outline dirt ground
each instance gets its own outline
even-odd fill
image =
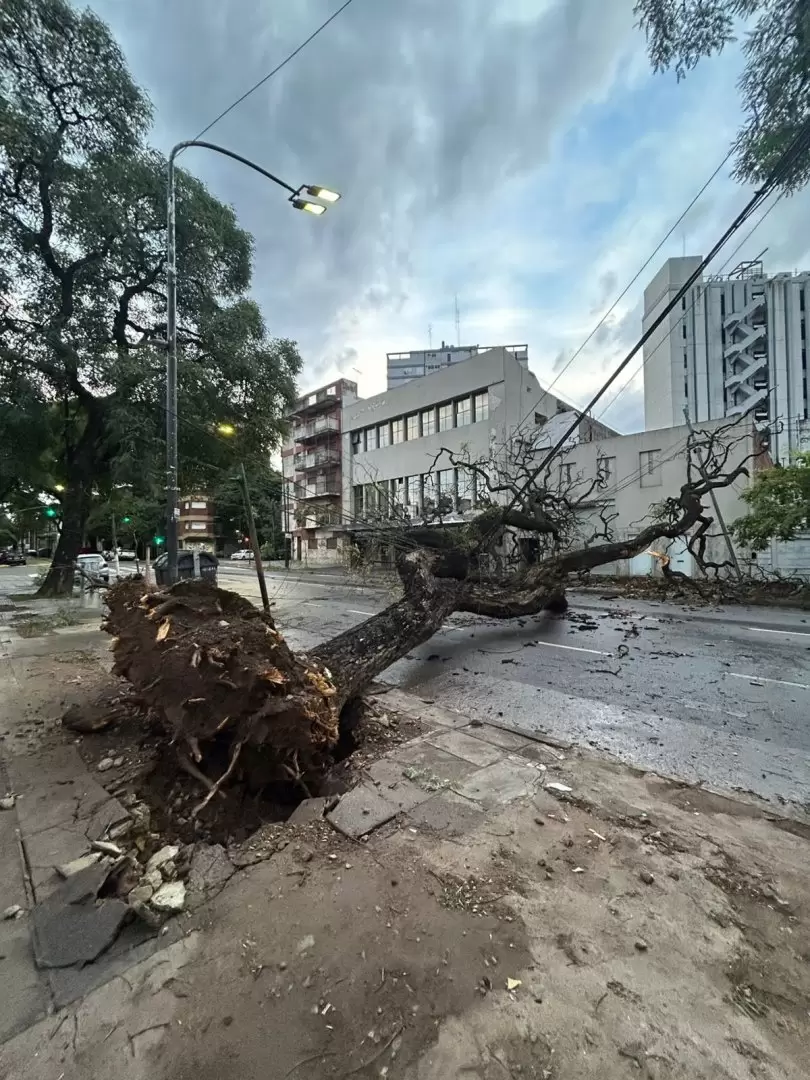
[[[350,1077],[413,1080],[536,1078],[540,1080],[727,1080],[797,1080],[807,1077],[810,1039],[810,827],[774,818],[769,810],[566,750],[552,773],[570,792],[537,791],[531,796],[481,813],[450,792],[447,821],[399,817],[361,842],[349,841],[323,821],[301,826],[269,825],[242,845],[244,867],[208,905],[172,923],[179,940],[58,1015],[49,1017],[0,1048],[1,1080],[77,1080],[116,1075],[132,1080],[345,1080]],[[40,691],[17,750],[54,737],[60,664],[43,659],[35,663]],[[113,733],[82,737],[87,760],[115,750]],[[116,776],[104,775],[103,782],[119,786],[142,759],[134,748]],[[99,679],[88,669],[70,697],[99,688]]]

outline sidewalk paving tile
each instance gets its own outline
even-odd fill
[[[451,730],[437,735],[430,736],[428,742],[432,745],[457,756],[479,767],[484,767],[493,763],[502,756],[500,751],[491,745],[467,733],[457,730]]]
[[[487,723],[469,730],[469,734],[480,740],[507,751],[520,752],[533,745],[531,740],[517,733]],[[462,731],[468,732],[467,728]]]
[[[327,819],[338,831],[351,838],[356,839],[372,831],[393,818],[400,812],[398,807],[387,800],[368,784],[361,784],[344,795],[336,808],[327,815]]]
[[[430,798],[438,788],[434,787],[430,790],[404,775],[404,771],[410,767],[405,763],[387,758],[382,758],[365,770],[374,782],[380,795],[397,807],[398,811],[406,812],[420,803]],[[441,787],[445,781],[438,781]]]
[[[530,764],[510,757],[503,759],[475,772],[464,782],[455,788],[461,796],[472,799],[487,807],[495,807],[529,795],[542,781],[543,774]]]
[[[42,900],[56,888],[62,880],[55,870],[55,866],[70,862],[88,853],[90,845],[81,828],[74,822],[54,825],[50,828],[33,833],[23,834],[23,840],[33,888],[38,901]]]
[[[407,743],[391,754],[388,760],[399,764],[404,768],[409,766],[409,772],[416,775],[409,777],[418,783],[418,773],[423,773],[423,783],[429,783],[432,778],[438,778],[443,781],[457,783],[467,777],[477,768],[472,762],[432,745],[428,741],[419,740],[412,743]]]
[[[470,832],[485,819],[485,811],[474,803],[457,795],[451,791],[445,791],[428,799],[417,806],[408,814],[409,823],[418,828],[425,827],[444,836],[461,836]]]

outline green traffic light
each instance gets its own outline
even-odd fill
[[[128,524],[130,523],[132,519],[128,516],[124,516],[121,520],[123,524]]]
[[[159,546],[165,543],[165,536],[154,536],[154,543]]]
[[[57,511],[53,507],[47,507],[44,512],[46,517],[51,518],[55,518],[57,515]]]

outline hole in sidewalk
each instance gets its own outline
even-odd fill
[[[305,789],[291,777],[280,778],[277,764],[269,768],[260,751],[244,749],[233,779],[195,816],[193,812],[207,795],[203,784],[182,768],[160,725],[152,722],[140,711],[128,708],[113,728],[96,735],[85,735],[81,745],[83,755],[96,763],[105,758],[127,758],[121,774],[103,773],[98,780],[124,802],[136,800],[148,806],[154,846],[172,842],[191,843],[197,840],[226,844],[239,844],[264,825],[284,823],[303,800],[312,797],[342,794],[357,782],[361,769],[402,743],[422,732],[419,722],[385,709],[384,696],[373,703],[361,698],[348,703],[341,714],[339,740],[332,750],[320,784]],[[228,768],[232,744],[225,735],[206,746],[204,774],[215,780]]]

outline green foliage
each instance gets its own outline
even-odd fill
[[[636,0],[635,9],[641,27],[647,35],[650,60],[656,72],[674,68],[680,80],[702,59],[719,52],[742,35],[746,65],[739,82],[745,121],[735,141],[736,175],[745,182],[761,183],[782,153],[788,148],[810,116],[810,3],[806,0]],[[802,186],[810,175],[810,156],[805,155],[783,185],[788,192]]]
[[[64,485],[60,563],[70,563],[95,505],[127,486],[135,499],[153,503],[164,482],[165,200],[166,160],[145,141],[151,118],[150,100],[131,79],[124,57],[104,24],[90,11],[79,12],[63,0],[2,0],[0,7],[0,451],[0,500],[6,488],[52,491],[57,480]],[[177,179],[178,344],[180,488],[206,487],[214,473],[270,451],[283,433],[282,417],[294,398],[300,358],[293,342],[270,338],[257,305],[249,296],[253,239],[239,227],[233,209],[216,200],[200,181],[179,169]],[[217,438],[214,426],[225,419],[236,428],[235,439]]]
[[[281,475],[269,466],[256,463],[246,467],[248,486],[260,545],[269,545],[274,553],[282,547],[281,514]],[[241,486],[236,470],[232,469],[223,476],[212,490],[217,526],[217,537],[228,543],[233,543],[238,538],[249,534]]]
[[[810,529],[810,452],[797,455],[795,462],[787,467],[775,466],[756,475],[754,482],[742,495],[749,508],[749,514],[736,520],[731,527],[738,540],[755,551],[764,550],[772,539],[787,541],[794,539],[797,534]]]

